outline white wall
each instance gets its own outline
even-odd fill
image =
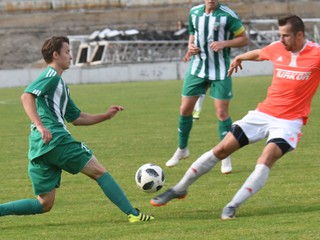
[[[167,63],[134,64],[102,67],[100,66],[94,67],[92,66],[87,68],[73,67],[66,71],[63,75],[63,79],[70,84],[93,83],[125,82],[136,81],[170,80],[182,80],[188,68],[188,63],[176,62],[171,62]],[[43,69],[19,69],[15,70],[0,70],[0,88],[26,86],[39,76]],[[270,62],[244,62],[243,66],[243,70],[234,75],[234,77],[243,76],[266,75],[272,75],[273,71],[272,66]]]

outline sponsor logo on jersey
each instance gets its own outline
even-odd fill
[[[280,69],[276,69],[276,75],[278,78],[282,78],[290,80],[308,80],[310,78],[311,72],[305,72],[295,71]]]
[[[214,25],[214,31],[218,31],[220,26],[220,23],[219,22],[215,22]]]

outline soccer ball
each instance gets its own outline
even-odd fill
[[[135,175],[135,180],[138,187],[145,192],[152,193],[150,192],[155,192],[159,190],[163,187],[165,180],[164,172],[163,172],[162,168],[154,164],[148,163],[143,165],[137,170],[137,171]]]

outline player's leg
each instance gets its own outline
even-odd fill
[[[245,182],[235,195],[231,201],[225,207],[221,216],[222,219],[231,219],[235,217],[235,213],[236,209],[257,192],[265,185],[267,180],[269,176],[269,172],[271,167],[283,154],[283,153],[279,146],[272,142],[264,148],[262,155],[259,158],[256,165],[255,169],[251,174],[246,180]]]
[[[0,216],[13,215],[28,215],[41,214],[50,211],[54,203],[55,195],[55,189],[50,192],[38,196],[37,199],[23,199],[10,202],[2,204],[0,204]]]
[[[172,167],[176,166],[179,162],[179,161],[188,157],[189,157],[189,151],[187,147],[188,145],[189,136],[192,128],[193,120],[192,114],[192,110],[196,101],[198,97],[186,97],[182,96],[181,100],[180,113],[178,123],[178,147],[176,151],[170,159],[166,162],[166,166],[168,167]]]
[[[110,200],[112,202],[121,209],[124,213],[128,215],[133,213],[136,214],[137,212],[133,206],[131,204],[118,184],[115,180],[98,161],[95,157],[94,154],[91,159],[87,164],[82,170],[81,172],[93,179],[97,182],[104,193]]]
[[[29,166],[28,169],[34,192],[38,196],[37,199],[23,199],[6,203],[4,204],[0,204],[0,216],[11,215],[28,215],[39,214],[44,213],[50,211],[54,203],[55,195],[55,189],[60,183],[60,177],[61,171],[48,165],[44,156],[42,156],[29,162]]]
[[[220,141],[222,140],[231,129],[232,123],[231,117],[229,115],[229,110],[228,112],[230,100],[221,100],[215,99],[214,101],[216,112],[216,113],[218,120],[218,125],[219,137]],[[232,167],[231,158],[232,157],[228,156],[226,158],[221,161],[221,172],[225,174],[228,174],[232,172]]]
[[[187,191],[188,187],[200,177],[210,171],[219,161],[232,153],[240,148],[239,143],[237,139],[232,133],[228,133],[228,135],[215,147],[211,150],[205,153],[196,160],[187,171],[184,176],[177,185],[172,188],[178,192]]]
[[[206,95],[205,94],[201,94],[203,95],[200,95],[194,107],[192,115],[193,115],[193,119],[195,120],[199,120],[200,118],[200,114],[202,110],[202,106]]]
[[[171,200],[175,198],[184,198],[187,194],[188,187],[192,184],[199,178],[203,175],[210,171],[220,160],[218,159],[224,159],[224,158],[240,148],[239,140],[231,133],[228,133],[226,137],[215,147],[211,150],[205,153],[196,160],[190,167],[182,178],[178,183],[178,184],[152,199],[151,198],[150,204],[154,206],[162,206]]]
[[[112,202],[123,212],[128,216],[130,222],[143,221],[149,221],[154,219],[154,217],[143,213],[133,207],[130,202],[121,188],[115,180],[98,161],[93,154],[91,159],[82,170],[81,172],[88,176],[96,181],[104,193],[109,199]]]
[[[285,120],[276,118],[254,111],[247,115],[253,125],[240,123],[251,142],[260,140],[263,135],[268,136],[267,144],[257,162],[256,168],[248,178],[240,189],[236,194],[230,203],[227,204],[223,210],[221,217],[223,219],[230,219],[234,218],[236,209],[258,191],[265,185],[269,175],[269,172],[274,163],[286,153],[296,148],[298,142],[300,138],[301,130],[303,123],[301,119],[293,120]],[[258,131],[259,125],[262,126]],[[262,135],[257,132],[263,133]]]
[[[214,104],[216,116],[218,120],[218,128],[220,142],[225,136],[231,130],[232,122],[229,112],[230,99],[233,97],[232,92],[232,82],[230,77],[222,81],[212,81],[211,86],[210,96],[214,98]],[[221,165],[221,172],[225,174],[231,173],[232,171],[231,157],[227,156],[226,158],[222,160]]]
[[[189,151],[187,147],[190,133],[192,128],[193,120],[192,113],[197,100],[200,95],[205,93],[206,87],[206,81],[203,79],[194,76],[189,73],[185,76],[184,84],[182,90],[182,95],[181,102],[179,119],[178,124],[178,148],[171,158],[166,162],[166,167],[173,167],[179,163],[179,160],[189,157]]]

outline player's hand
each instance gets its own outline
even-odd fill
[[[110,106],[106,114],[107,115],[107,119],[110,119],[114,117],[119,111],[123,111],[125,108],[122,106],[117,105],[114,105]]]
[[[41,126],[37,126],[37,130],[41,133],[43,142],[45,143],[43,144],[46,144],[50,142],[52,138],[52,135],[50,131],[42,125]]]
[[[229,68],[228,71],[228,76],[230,76],[234,73],[232,72],[236,72],[237,73],[238,72],[238,68],[240,68],[242,71],[242,61],[241,59],[236,57],[231,63]]]
[[[188,52],[186,53],[190,56],[189,57],[192,55],[196,55],[200,53],[200,48],[198,47],[194,44],[190,44],[188,47]]]
[[[224,42],[222,41],[218,41],[220,42],[210,42],[209,44],[211,49],[215,52],[217,52],[225,48],[226,47]]]
[[[188,51],[183,58],[183,62],[188,62],[190,59],[191,55],[192,54],[188,52],[190,51]]]

